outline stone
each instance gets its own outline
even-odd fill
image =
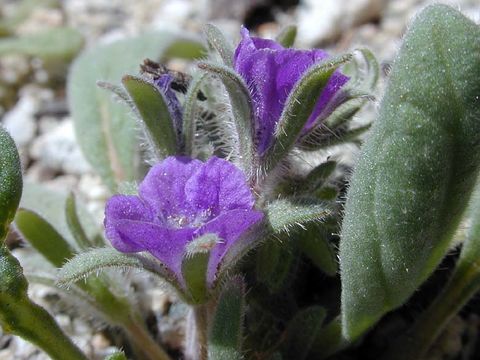
[[[79,175],[89,172],[91,170],[90,166],[84,157],[76,141],[72,120],[68,118],[62,121],[55,129],[40,136],[34,141],[30,150],[30,156],[35,160],[41,163],[44,167],[64,173]]]

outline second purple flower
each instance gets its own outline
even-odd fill
[[[273,40],[251,37],[247,29],[242,27],[242,39],[235,52],[234,59],[235,70],[243,77],[251,93],[255,118],[258,150],[262,155],[271,144],[276,125],[279,120],[288,96],[297,82],[309,67],[330,57],[326,52],[320,49],[308,50],[301,50],[285,48]],[[337,70],[331,77],[324,90],[319,96],[314,109],[304,129],[305,133],[315,125],[315,120],[323,109],[341,87],[350,79]]]

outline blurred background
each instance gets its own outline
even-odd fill
[[[68,192],[73,189],[101,224],[104,200],[110,194],[84,157],[77,143],[66,94],[66,82],[70,65],[83,50],[147,32],[168,30],[188,38],[202,40],[201,29],[206,22],[215,23],[235,44],[239,37],[239,29],[242,24],[260,37],[273,37],[286,25],[294,24],[298,26],[297,47],[322,47],[333,53],[345,51],[362,46],[370,48],[381,63],[383,72],[379,95],[403,33],[412,16],[430,1],[420,0],[166,0],[0,0],[0,122],[9,131],[19,147],[26,181],[42,184],[53,189]],[[180,348],[183,334],[184,309],[160,289],[147,290],[148,298],[138,300],[148,302],[145,307],[152,307],[155,313],[164,314],[157,331],[171,349]],[[57,320],[85,350],[101,359],[111,348],[111,340],[82,317],[73,318],[60,309],[55,311]],[[46,359],[45,355],[20,339],[2,335],[0,339],[0,360],[25,359]],[[458,0],[449,2],[476,21],[480,22],[480,0]],[[50,308],[56,299],[56,291],[36,285],[30,288],[34,300]],[[373,117],[376,111],[373,104],[358,116]],[[15,254],[26,262],[31,255],[20,247]],[[19,240],[12,234],[9,241],[13,247]],[[122,62],[120,57],[111,62]]]

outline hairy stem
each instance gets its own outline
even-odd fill
[[[208,310],[207,305],[193,305],[191,308],[187,321],[186,344],[185,354],[185,359],[190,360],[208,360],[208,349],[207,345],[208,337]]]

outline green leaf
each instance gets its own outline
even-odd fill
[[[185,281],[185,284],[193,304],[200,304],[204,303],[208,296],[207,272],[208,264],[210,257],[210,251],[215,245],[220,240],[216,234],[210,234],[208,233],[190,242],[186,250],[186,253],[182,261],[182,274]]]
[[[320,330],[326,315],[326,311],[323,307],[317,306],[313,306],[299,311],[289,323],[286,330],[286,337],[285,342],[283,345],[284,350],[282,353],[286,359],[297,359],[302,360],[307,358],[315,338]]]
[[[185,98],[183,114],[183,132],[185,148],[185,155],[191,156],[195,155],[195,140],[198,105],[198,95],[205,80],[207,79],[208,73],[201,73],[194,75],[190,84]]]
[[[238,360],[243,359],[241,350],[243,335],[242,337],[243,322],[245,311],[245,284],[241,277],[237,276],[230,279],[226,284],[222,290],[216,307],[210,332],[208,339],[208,360]]]
[[[267,206],[267,216],[272,233],[280,233],[288,231],[295,227],[302,226],[308,223],[322,221],[332,213],[331,207],[325,203],[319,203],[309,202],[302,199],[282,199],[271,202]]]
[[[280,43],[283,47],[288,48],[289,48],[293,46],[297,35],[297,27],[294,25],[290,25],[285,27],[281,30],[281,31],[276,37],[276,42]]]
[[[199,59],[204,57],[207,52],[204,45],[198,40],[193,38],[182,38],[181,35],[177,35],[180,37],[176,37],[165,49],[162,53],[161,57],[162,63],[172,58],[179,58],[189,60],[194,60]]]
[[[31,34],[25,35],[15,38],[8,38],[0,39],[0,56],[13,53],[27,56],[38,57],[47,62],[53,60],[57,60],[68,61],[74,58],[82,48],[84,43],[83,37],[79,31],[75,29],[66,27],[57,27],[39,31]]]
[[[134,254],[130,255],[123,254],[110,247],[106,247],[91,250],[77,255],[72,258],[59,270],[57,283],[61,286],[67,286],[85,278],[91,274],[102,270],[108,268],[126,269],[131,268],[144,270],[161,277],[161,278],[172,282],[174,277],[169,271],[160,264],[158,260],[143,256]]]
[[[9,225],[13,219],[19,204],[22,192],[22,177],[20,160],[16,146],[13,140],[3,127],[0,124],[0,244],[3,244],[3,241],[7,234]]]
[[[300,136],[303,128],[311,114],[318,98],[317,94],[320,94],[333,73],[338,67],[351,60],[352,55],[349,54],[338,57],[329,59],[317,65],[312,66],[302,77],[296,84],[294,88],[289,95],[274,134],[275,139],[273,145],[268,149],[264,160],[267,171],[271,171],[290,151]]]
[[[452,8],[442,5],[428,6],[418,15],[407,33],[393,68],[389,84],[379,112],[379,116],[365,145],[353,176],[348,194],[340,246],[340,259],[342,279],[342,312],[344,336],[348,339],[357,339],[387,312],[402,305],[436,268],[448,249],[472,191],[480,164],[480,108],[477,103],[480,92],[480,30],[477,25]]]
[[[151,148],[159,161],[171,155],[178,153],[177,144],[177,133],[175,129],[175,125],[170,113],[168,106],[168,102],[160,91],[153,84],[134,76],[125,76],[121,81],[128,92],[142,120],[147,138],[151,144]]]
[[[338,264],[335,250],[328,240],[329,231],[324,226],[317,224],[313,224],[307,226],[307,231],[303,231],[299,234],[298,245],[302,251],[317,267],[330,276],[336,276],[338,269]]]
[[[24,186],[20,207],[34,212],[40,216],[55,228],[56,231],[69,243],[72,248],[79,248],[70,230],[66,216],[67,197],[66,194],[52,190],[42,185],[30,183],[26,182]],[[92,238],[98,236],[98,226],[81,203],[77,201],[76,208],[77,206],[78,217],[85,232],[87,237]]]
[[[74,252],[68,242],[44,219],[33,211],[22,209],[18,209],[15,219],[15,224],[16,228],[28,242],[50,262],[56,267],[61,267],[65,262],[65,261],[73,256]]]
[[[208,43],[212,49],[214,49],[220,56],[223,61],[224,65],[233,68],[233,57],[234,51],[232,46],[227,40],[221,31],[217,27],[212,24],[206,24],[204,27],[204,32],[207,38]]]
[[[309,192],[314,191],[321,187],[332,174],[335,170],[338,164],[334,161],[325,161],[310,171],[304,180],[302,184],[302,190],[305,192]]]
[[[238,74],[228,67],[209,63],[199,63],[197,67],[219,77],[228,93],[232,109],[234,121],[238,138],[238,154],[241,160],[241,166],[248,177],[253,176],[254,172],[255,156],[256,152],[254,146],[254,132],[255,127],[253,121],[253,114],[249,92],[247,87],[243,80]]]
[[[137,132],[128,107],[124,104],[112,100],[110,95],[95,85],[100,80],[117,84],[125,74],[138,72],[140,62],[145,58],[159,58],[164,50],[176,40],[173,34],[166,32],[149,34],[116,42],[105,46],[100,46],[83,53],[74,63],[71,70],[68,85],[69,102],[74,122],[78,142],[87,159],[102,178],[104,182],[112,191],[116,190],[118,183],[125,181],[132,181],[136,179],[139,161]]]
[[[95,245],[87,236],[80,221],[79,216],[77,212],[76,201],[72,192],[68,197],[66,201],[65,208],[65,215],[68,226],[76,242],[81,249],[86,249]]]

